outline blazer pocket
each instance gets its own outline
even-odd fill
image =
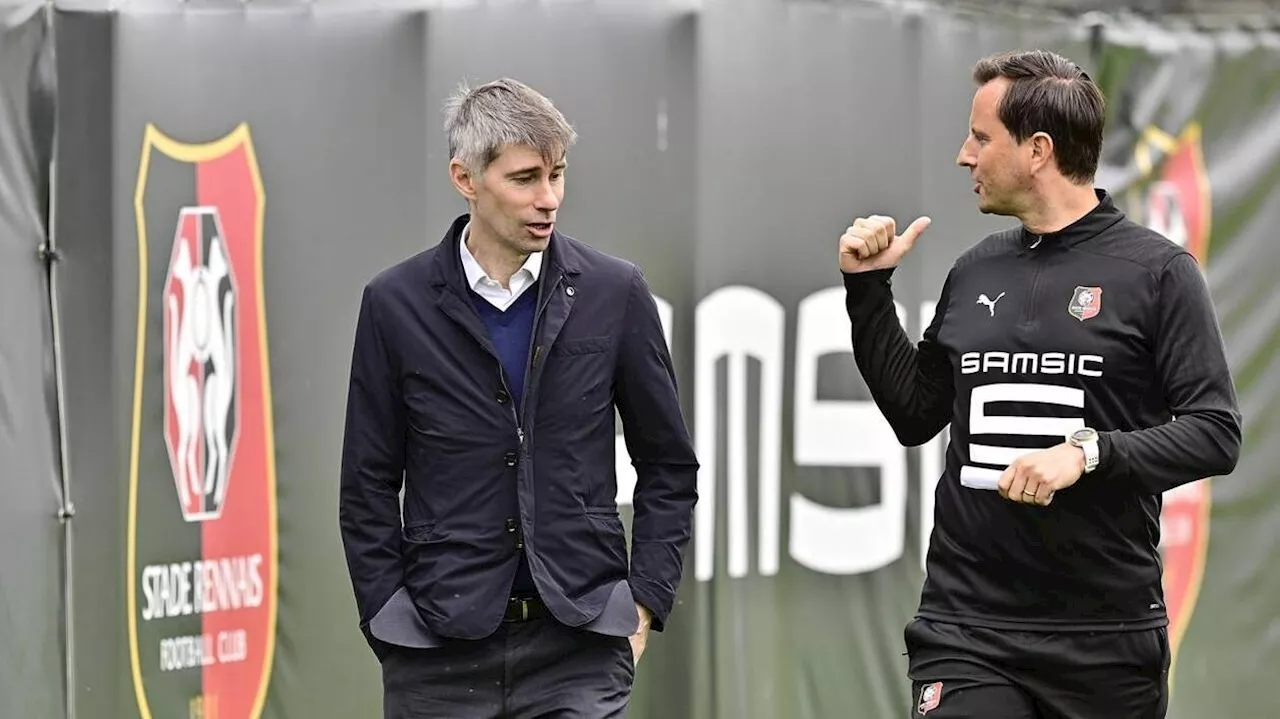
[[[602,353],[608,350],[611,344],[611,338],[606,336],[600,337],[591,337],[557,342],[552,346],[551,355],[572,356]]]
[[[584,508],[584,513],[593,531],[594,536],[603,552],[618,566],[627,566],[627,547],[626,532],[617,508],[612,506],[588,506]]]
[[[405,526],[402,531],[402,535],[405,541],[412,543],[428,543],[435,537],[437,528],[437,522],[433,521],[425,521],[412,523]]]

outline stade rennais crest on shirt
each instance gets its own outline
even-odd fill
[[[138,711],[143,718],[243,719],[260,715],[271,671],[276,620],[277,554],[275,474],[271,395],[263,289],[262,254],[265,195],[248,127],[242,124],[227,136],[198,144],[181,143],[148,124],[142,144],[135,198],[139,284],[127,530],[127,617],[132,679]]]
[[[1207,262],[1211,223],[1211,190],[1203,160],[1199,125],[1191,122],[1176,137],[1156,127],[1147,127],[1134,147],[1134,160],[1143,177],[1129,195],[1128,207],[1132,218],[1159,232],[1192,253],[1203,266]],[[1170,622],[1170,642],[1175,655],[1195,607],[1202,579],[1209,537],[1211,477],[1165,492],[1161,523],[1161,552],[1164,565],[1163,585]]]

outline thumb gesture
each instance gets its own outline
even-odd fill
[[[854,273],[896,267],[931,222],[929,216],[921,217],[912,222],[901,235],[895,235],[896,225],[892,217],[873,215],[866,218],[857,218],[841,237],[839,243],[839,261],[841,272]]]

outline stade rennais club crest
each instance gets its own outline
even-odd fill
[[[1156,127],[1147,127],[1133,149],[1135,163],[1145,180],[1130,195],[1128,204],[1134,219],[1161,233],[1193,254],[1202,265],[1207,263],[1211,221],[1211,190],[1203,159],[1199,124],[1191,123],[1176,137]],[[1176,653],[1194,610],[1202,579],[1208,544],[1211,495],[1210,477],[1166,492],[1161,519],[1161,550],[1164,567],[1163,585],[1170,622],[1170,643]]]
[[[127,537],[127,616],[132,678],[140,716],[243,719],[261,714],[271,670],[276,619],[277,556],[275,466],[262,259],[265,197],[248,127],[242,124],[227,136],[201,144],[180,143],[148,124],[142,146],[135,197],[139,275],[137,345],[133,403]]]

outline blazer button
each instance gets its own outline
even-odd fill
[[[509,394],[504,390],[498,390],[496,394],[496,401],[500,404],[506,404],[510,399]]]
[[[507,452],[505,455],[505,462],[508,467],[512,467],[516,466],[518,458],[516,452]]]

